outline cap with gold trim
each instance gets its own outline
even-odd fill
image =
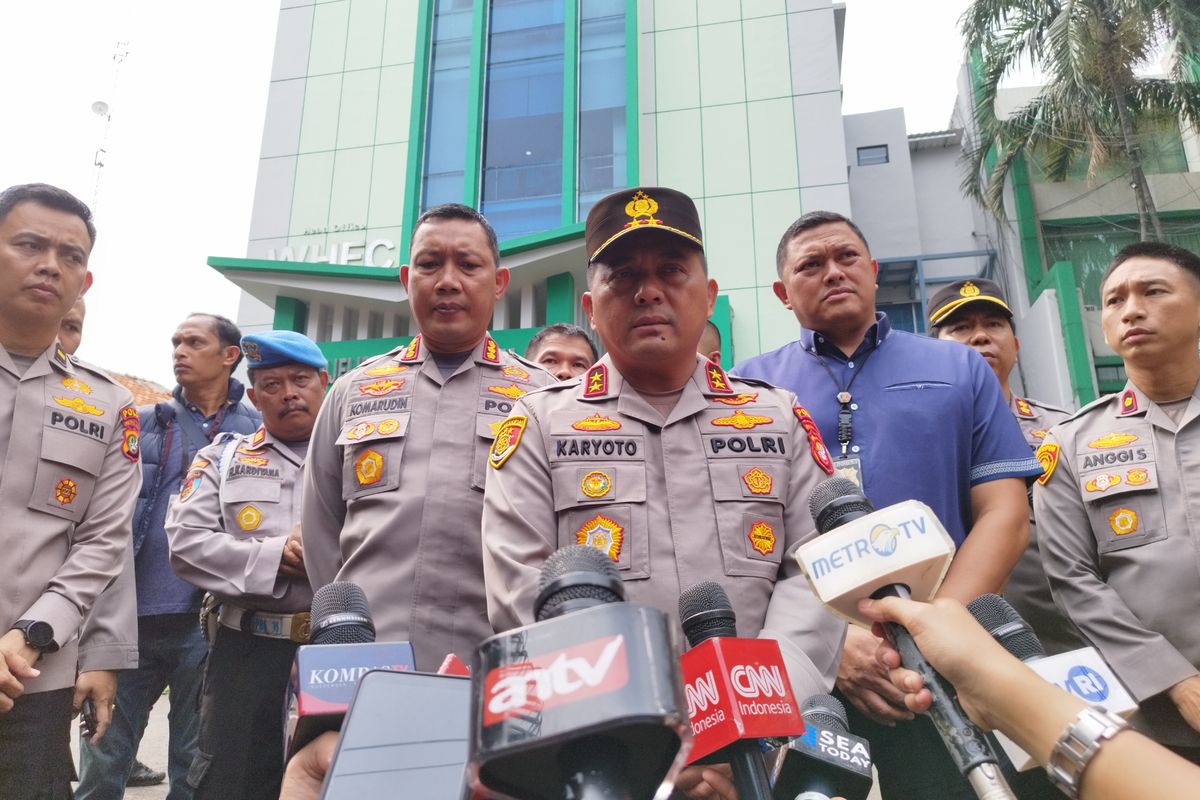
[[[662,231],[676,235],[703,249],[703,236],[697,209],[691,198],[679,191],[663,187],[634,187],[608,195],[596,203],[588,214],[585,229],[585,243],[589,264],[596,260],[604,250],[620,238],[634,232],[650,230]]]
[[[951,282],[938,290],[928,303],[928,318],[931,326],[938,326],[945,322],[947,318],[964,307],[978,303],[989,303],[993,309],[997,308],[1007,317],[1012,319],[1013,313],[1006,301],[1003,291],[996,282],[982,278]]]

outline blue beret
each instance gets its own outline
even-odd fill
[[[284,330],[272,330],[248,335],[241,338],[241,348],[251,369],[275,367],[291,363],[297,363],[320,370],[327,370],[327,360],[315,343],[307,337],[297,332]]]

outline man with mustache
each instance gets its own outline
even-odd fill
[[[300,523],[304,462],[312,429],[328,384],[327,361],[315,344],[304,335],[290,331],[272,331],[243,336],[240,346],[248,362],[249,398],[263,415],[263,426],[251,434],[222,436],[196,454],[165,524],[175,574],[214,597],[218,607],[209,619],[212,634],[201,705],[199,750],[189,774],[197,798],[276,798],[281,784],[285,690],[296,649],[307,640],[312,592],[305,573]]]
[[[1101,320],[1105,341],[1122,359],[1129,379],[1123,391],[1095,401],[1050,431],[1037,455],[1047,468],[1034,489],[1034,509],[1040,526],[1042,559],[1055,601],[1099,651],[1140,704],[1132,722],[1139,730],[1193,762],[1200,763],[1200,628],[1195,619],[1200,587],[1197,554],[1200,538],[1200,358],[1200,256],[1166,243],[1144,242],[1128,246],[1117,254],[1101,281]]]
[[[773,292],[802,324],[799,340],[740,364],[734,373],[763,379],[795,391],[812,415],[833,452],[835,469],[859,484],[877,508],[914,498],[931,506],[959,548],[938,593],[965,603],[983,593],[1000,591],[1027,542],[1026,479],[1041,472],[1005,403],[1004,395],[985,361],[970,349],[893,329],[886,315],[875,311],[877,265],[858,226],[835,212],[815,211],[798,218],[783,235],[777,249],[778,279]],[[883,798],[974,798],[974,793],[952,765],[930,720],[913,716],[875,656],[878,641],[868,629],[850,625],[838,673],[838,689],[848,701],[852,729],[870,738]]]

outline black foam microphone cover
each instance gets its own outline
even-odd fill
[[[736,615],[726,592],[717,582],[706,581],[687,588],[681,593],[679,601],[679,611],[681,624],[690,647],[694,647],[711,638],[718,637],[736,637]]]
[[[315,592],[311,608],[310,631],[310,644],[317,645],[370,643],[375,641],[375,632],[365,593],[357,584],[347,581],[338,581],[323,586]]]
[[[821,481],[814,489],[810,497],[809,508],[819,533],[825,533],[874,511],[873,506],[856,483],[844,477],[834,476]]]
[[[539,579],[539,591],[534,605],[535,619],[539,622],[590,606],[623,601],[624,587],[615,563],[607,553],[588,545],[572,545],[556,551],[544,563]]]
[[[1045,657],[1045,651],[1040,641],[1030,626],[1011,605],[1002,596],[995,594],[984,594],[971,601],[967,607],[979,624],[983,627],[1011,654],[1023,661]]]

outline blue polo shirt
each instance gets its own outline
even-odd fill
[[[929,504],[959,547],[972,526],[970,490],[973,485],[1000,478],[1040,476],[1042,469],[1029,450],[994,375],[983,358],[967,346],[893,330],[885,314],[876,313],[877,320],[849,359],[821,334],[802,328],[799,340],[736,365],[731,374],[761,379],[793,391],[815,420],[834,459],[842,457],[837,435],[838,393],[858,373],[849,391],[852,395],[852,437],[847,456],[861,458],[864,492],[877,508],[913,498]],[[839,383],[820,365],[822,360]]]

